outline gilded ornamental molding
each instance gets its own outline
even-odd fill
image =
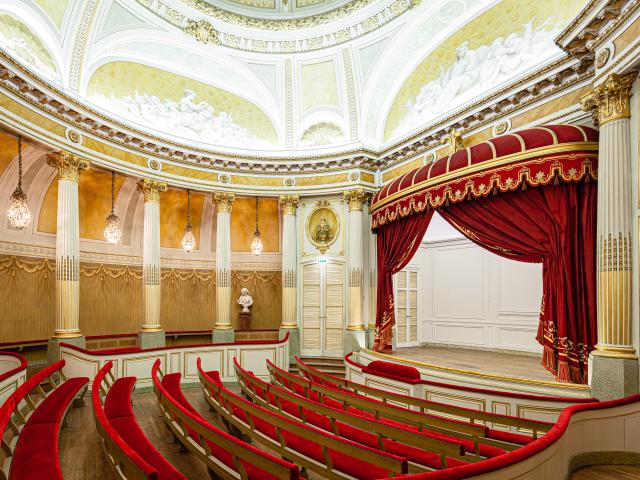
[[[213,199],[216,205],[217,213],[226,213],[230,214],[232,209],[232,205],[235,199],[235,194],[228,192],[213,192]]]
[[[141,180],[137,183],[137,189],[144,194],[145,202],[159,203],[160,199],[160,193],[167,191],[167,183],[155,180],[145,178]]]
[[[88,169],[90,165],[89,161],[64,151],[47,154],[47,164],[57,169],[58,173],[59,179],[77,182],[81,171]]]
[[[279,202],[283,212],[283,215],[296,215],[296,210],[298,205],[299,199],[299,195],[283,195],[279,197]]]
[[[637,76],[637,72],[622,75],[611,73],[603,83],[595,87],[592,92],[582,97],[581,102],[583,110],[591,112],[593,116],[594,124],[602,126],[608,122],[623,118],[630,118],[630,107],[631,87]]]

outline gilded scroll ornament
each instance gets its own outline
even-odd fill
[[[231,213],[233,201],[235,200],[235,194],[228,192],[214,192],[213,199],[216,204],[216,208],[218,213]]]
[[[592,113],[595,125],[601,125],[614,120],[630,117],[630,106],[631,88],[633,83],[637,76],[637,71],[632,73],[621,75],[613,73],[601,84],[593,89],[593,91],[582,97],[581,101],[582,109]]]
[[[364,191],[363,189],[356,189],[352,190],[346,191],[343,194],[344,199],[348,202],[349,207],[349,211],[362,211],[364,203],[368,201],[370,197],[369,193]]]
[[[332,244],[336,241],[339,231],[339,220],[337,215],[331,206],[329,202],[325,200],[321,200],[316,203],[313,210],[307,219],[306,232],[310,241],[321,253],[325,253]]]
[[[89,161],[64,151],[47,154],[47,164],[57,169],[58,173],[60,179],[77,182],[80,172],[88,169],[90,165]]]
[[[184,32],[194,38],[201,43],[206,44],[219,45],[219,40],[218,33],[211,24],[203,20],[196,21],[192,20],[188,20],[187,24],[184,29]]]
[[[279,202],[283,212],[283,215],[295,215],[299,200],[299,195],[283,195],[279,197]]]
[[[167,191],[167,184],[164,182],[148,179],[145,178],[139,181],[137,185],[138,190],[144,194],[145,202],[150,202],[159,203],[160,199],[160,193]]]
[[[448,145],[448,149],[447,154],[452,155],[458,151],[464,148],[463,140],[461,133],[454,129],[451,129],[447,135],[440,140],[443,145]]]

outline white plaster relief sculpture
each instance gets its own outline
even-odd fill
[[[249,308],[253,305],[253,300],[247,288],[242,288],[241,291],[241,296],[238,298],[237,303],[242,306],[243,310],[242,309],[242,313],[248,313],[250,312]]]
[[[514,32],[505,37],[498,37],[489,45],[482,45],[475,49],[470,49],[467,40],[456,48],[456,59],[453,65],[446,70],[440,65],[440,73],[437,78],[424,84],[415,98],[407,102],[405,115],[394,132],[395,136],[414,129],[459,105],[492,89],[515,75],[543,62],[559,51],[553,41],[562,29],[557,25],[550,27],[546,22],[534,29],[534,20],[524,25],[520,32]]]
[[[46,76],[50,78],[57,79],[59,78],[57,73],[41,60],[30,44],[24,38],[12,37],[11,38],[5,37],[0,37],[0,42],[4,48],[10,51],[35,67]]]
[[[177,102],[169,100],[161,101],[157,95],[140,94],[136,91],[133,96],[116,97],[112,94],[108,97],[99,93],[91,97],[92,101],[106,109],[129,119],[175,135],[208,143],[233,146],[258,147],[270,146],[269,143],[249,133],[247,129],[233,122],[232,114],[224,111],[220,111],[216,113],[216,109],[205,101],[194,103],[196,93],[186,88],[181,99]]]

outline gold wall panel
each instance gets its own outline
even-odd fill
[[[116,147],[91,138],[89,137],[83,136],[83,146],[95,152],[103,154],[138,166],[147,167],[148,161],[145,157],[132,153],[128,152]]]
[[[347,173],[339,173],[341,174],[321,175],[312,176],[296,177],[296,186],[308,186],[327,185],[331,185],[337,183],[348,182]]]
[[[79,229],[81,238],[99,240],[104,240],[104,232],[105,220],[111,210],[111,173],[94,169],[85,170],[79,177],[78,186],[79,218],[80,218]],[[121,176],[116,176],[115,188],[116,198],[125,178]],[[57,194],[55,204],[57,213]],[[53,214],[54,222],[56,219],[56,214]],[[54,179],[53,183],[57,184],[57,179]],[[44,215],[41,213],[40,218]],[[56,226],[54,226],[54,234]]]
[[[54,180],[49,184],[42,203],[38,219],[38,231],[41,232],[55,234],[57,231],[57,208],[58,182],[54,177]]]
[[[621,52],[633,42],[637,40],[640,35],[640,20],[637,20],[626,28],[620,35],[618,35],[614,41],[615,51],[619,53]]]
[[[504,0],[492,8],[478,16],[458,30],[436,47],[415,69],[405,81],[394,100],[386,121],[384,139],[388,139],[406,113],[406,103],[416,97],[422,86],[438,76],[441,66],[446,70],[454,63],[457,47],[468,40],[470,49],[475,49],[480,46],[491,44],[496,37],[509,35],[534,19],[534,28],[548,21],[550,27],[558,23],[565,23],[574,18],[587,2],[583,0]]]
[[[255,272],[233,271],[232,276],[232,314],[232,324],[235,329],[240,329],[239,313],[243,310],[240,305],[234,303],[240,295],[241,288],[248,288],[253,299],[254,303],[251,309],[252,316],[251,329],[278,329],[281,323],[282,289],[282,277],[281,272]]]
[[[160,195],[160,235],[161,247],[170,248],[182,248],[181,243],[187,221],[187,190],[170,189]],[[200,249],[200,234],[201,218],[205,195],[200,193],[191,192],[191,222],[194,235],[196,239],[196,250]]]
[[[274,177],[258,177],[242,176],[232,175],[231,178],[231,183],[241,185],[269,186],[278,187],[282,187],[283,183],[282,178]]]
[[[3,133],[0,133],[0,176],[10,164],[17,155],[18,143],[17,138],[11,135]],[[23,142],[23,153],[29,145]]]
[[[255,197],[237,197],[233,204],[231,218],[231,250],[234,252],[251,252],[251,245],[255,228],[256,215],[255,202]],[[280,252],[280,220],[278,198],[262,197],[259,201],[259,227],[263,244],[263,252]]]
[[[1,93],[0,94],[0,107],[9,111],[16,115],[25,123],[32,123],[59,137],[64,138],[65,134],[65,127],[22,105],[12,99]]]

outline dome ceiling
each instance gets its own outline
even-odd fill
[[[564,53],[553,44],[556,36],[585,4],[586,0],[370,0],[105,0],[20,0],[0,7],[0,46],[39,75],[78,99],[139,130],[183,144],[256,156],[316,152],[318,156],[362,148],[380,150],[456,109],[464,107]]]

